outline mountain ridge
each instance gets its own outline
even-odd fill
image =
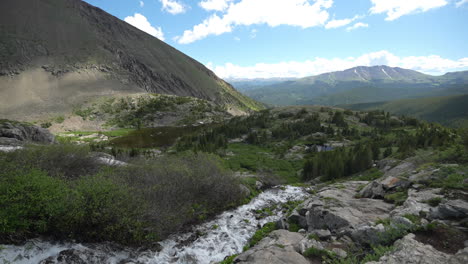
[[[160,40],[83,1],[77,0],[5,0],[0,3],[0,77],[0,89],[7,99],[1,100],[0,113],[8,116],[17,111],[21,111],[25,114],[37,114],[35,109],[39,108],[45,112],[70,111],[70,105],[77,105],[95,96],[126,93],[144,92],[190,96],[215,102],[228,108],[236,108],[245,112],[252,108],[262,108],[259,104],[241,94],[203,65]],[[43,107],[55,102],[60,104],[56,107]]]
[[[273,105],[291,105],[314,104],[333,105],[382,101],[430,96],[442,96],[467,93],[468,89],[468,71],[449,73],[439,76],[434,76],[402,68],[382,65],[380,66],[359,66],[345,70],[301,78],[297,80],[273,84],[268,86],[258,87],[245,91],[247,95],[262,102]]]

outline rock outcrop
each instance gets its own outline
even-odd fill
[[[23,123],[5,120],[0,120],[0,144],[5,145],[16,145],[21,143],[19,142],[33,142],[49,144],[55,142],[55,138],[48,130],[34,125]]]
[[[456,254],[452,256],[439,251],[435,249],[430,245],[427,245],[417,241],[414,234],[409,234],[394,243],[395,250],[381,257],[379,261],[368,262],[367,264],[416,264],[414,263],[423,264],[460,264],[467,263],[468,259],[468,248],[461,250]]]
[[[309,262],[302,254],[306,249],[312,247],[322,247],[317,241],[307,239],[303,234],[290,232],[286,230],[277,230],[272,232],[269,236],[261,240],[257,245],[241,254],[235,258],[234,263],[241,263],[248,264],[246,263],[259,264],[309,264]]]

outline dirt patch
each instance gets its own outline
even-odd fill
[[[464,248],[464,242],[468,239],[468,235],[467,231],[453,228],[443,227],[439,227],[433,230],[425,231],[420,231],[415,233],[416,237],[415,239],[419,242],[432,245],[436,249],[442,252],[450,254],[455,254],[459,250]]]

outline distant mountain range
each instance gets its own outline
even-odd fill
[[[304,78],[261,86],[256,86],[251,89],[245,89],[244,92],[252,98],[271,105],[306,105],[310,104],[333,105],[361,103],[380,101],[386,101],[407,98],[414,98],[432,96],[444,96],[468,93],[468,71],[448,73],[441,76],[432,76],[415,71],[396,67],[380,66],[365,67],[361,66],[342,71],[327,73]]]
[[[74,107],[96,97],[108,95],[141,93],[142,92],[169,94],[201,98],[235,110],[244,111],[263,107],[261,105],[240,93],[200,63],[156,38],[81,0],[0,0],[0,117],[20,118],[68,112]]]
[[[386,102],[363,103],[359,104],[346,105],[340,106],[349,109],[362,111],[371,110],[384,110],[393,114],[411,116],[431,122],[437,122],[444,125],[454,127],[468,127],[468,94],[461,95],[438,97],[432,97],[412,99],[405,99]]]

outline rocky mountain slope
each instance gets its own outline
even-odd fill
[[[96,7],[79,0],[5,0],[0,2],[0,114],[4,117],[16,119],[34,118],[53,113],[63,113],[95,96],[122,94],[131,94],[137,92],[146,92],[190,96],[212,101],[231,110],[245,111],[262,107],[259,104],[241,94],[198,62],[154,37],[141,31]]]
[[[275,105],[290,105],[313,104],[331,105],[359,103],[407,98],[430,96],[442,96],[466,93],[468,82],[468,72],[460,72],[448,73],[442,76],[433,76],[406,69],[383,66],[373,66],[371,67],[357,67],[337,72],[333,72],[265,86],[246,91],[247,95],[262,102]]]

